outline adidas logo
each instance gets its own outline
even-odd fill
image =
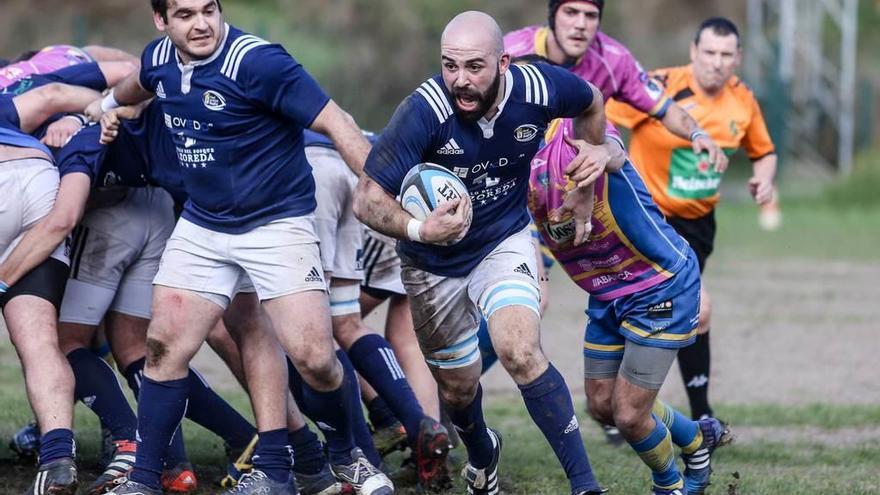
[[[513,272],[524,274],[532,278],[534,278],[534,276],[526,263],[522,263],[522,264],[515,268]]]
[[[323,278],[321,274],[317,269],[317,268],[313,266],[309,273],[305,278],[305,282],[323,282]]]
[[[157,86],[155,92],[156,96],[162,99],[166,99],[166,94],[162,82],[160,81]]]
[[[568,434],[578,430],[579,426],[576,416],[573,416],[571,420],[567,426],[564,431],[564,434]]]
[[[445,155],[459,155],[464,154],[464,152],[452,137],[445,145],[436,151],[438,154]]]

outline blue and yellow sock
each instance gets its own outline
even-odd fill
[[[676,465],[671,435],[662,420],[655,415],[651,415],[655,423],[655,427],[647,437],[635,442],[629,443],[643,461],[652,471],[654,485],[658,488],[668,490],[684,488],[683,481]]]
[[[653,409],[653,414],[662,421],[670,432],[672,441],[675,445],[679,446],[684,454],[692,454],[697,451],[703,442],[703,437],[702,432],[697,421],[692,420],[659,399],[655,401]]]

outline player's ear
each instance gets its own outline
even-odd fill
[[[507,71],[510,64],[511,57],[508,53],[503,53],[499,60],[499,72],[502,76]]]
[[[697,52],[697,47],[696,43],[692,41],[690,44],[690,59],[693,64],[696,60],[698,51]]]
[[[168,15],[153,11],[153,18],[154,24],[157,30],[164,33],[166,27],[166,23],[165,16]]]

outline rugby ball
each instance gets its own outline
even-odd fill
[[[461,179],[444,167],[431,163],[420,163],[412,168],[404,178],[401,187],[399,199],[401,207],[416,219],[424,221],[432,210],[443,203],[461,198],[469,199],[467,188]],[[467,218],[468,225],[472,218]]]

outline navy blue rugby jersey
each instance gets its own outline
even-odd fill
[[[97,63],[93,62],[69,66],[47,74],[32,74],[0,90],[4,94],[20,95],[27,91],[55,82],[86,87],[100,92],[107,89],[107,82]]]
[[[505,75],[505,93],[498,112],[491,120],[467,121],[456,115],[454,102],[440,75],[429,79],[402,102],[370,153],[365,168],[366,173],[390,194],[397,197],[405,174],[418,163],[429,162],[444,166],[461,179],[468,188],[473,207],[473,222],[465,238],[453,246],[440,246],[404,241],[398,242],[398,251],[403,259],[421,269],[444,276],[464,277],[502,241],[526,227],[530,220],[527,203],[530,162],[538,149],[548,123],[555,118],[578,116],[592,104],[592,91],[583,80],[566,70],[544,64],[512,65]]]
[[[12,95],[0,94],[0,144],[18,147],[23,147],[36,149],[43,152],[48,156],[52,156],[51,151],[35,137],[24,133],[20,128],[20,117],[14,103]]]
[[[101,129],[100,125],[91,125],[84,128],[72,137],[68,143],[56,153],[56,162],[61,176],[76,172],[83,173],[90,177],[93,187],[105,187],[118,186],[139,187],[154,185],[166,189],[178,204],[183,204],[188,197],[186,192],[173,141],[163,126],[163,113],[155,101],[145,109],[140,118],[122,123],[117,137],[110,145],[102,145],[99,141]]]
[[[183,217],[207,229],[234,234],[243,233],[280,218],[306,215],[315,211],[314,181],[304,153],[302,131],[310,125],[330,99],[302,66],[281,47],[226,25],[224,38],[218,50],[209,58],[182,65],[171,40],[166,37],[151,42],[142,53],[141,85],[156,95],[163,112],[164,124],[171,133],[190,198],[184,206]]]

